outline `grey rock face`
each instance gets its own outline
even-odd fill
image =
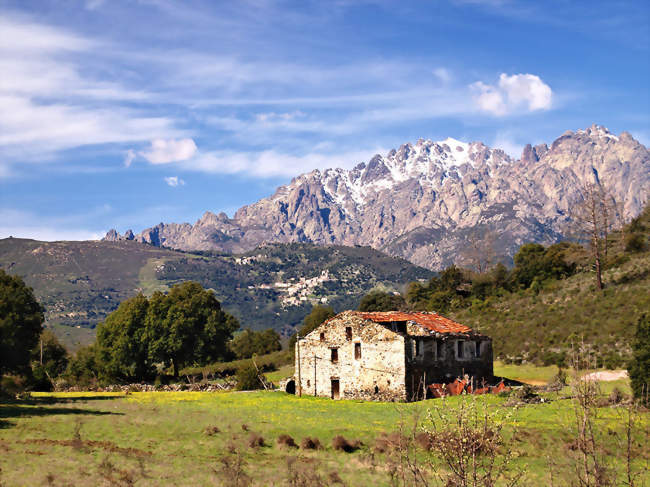
[[[503,257],[512,256],[520,245],[529,241],[551,243],[561,238],[568,222],[569,208],[580,199],[579,187],[586,182],[601,182],[624,204],[625,218],[637,216],[650,194],[650,155],[648,149],[625,132],[617,137],[605,128],[594,125],[587,130],[567,131],[550,145],[525,146],[521,159],[515,161],[501,150],[489,148],[480,142],[464,143],[453,139],[437,142],[421,139],[414,145],[407,143],[383,156],[379,155],[351,170],[336,169],[316,170],[293,179],[290,184],[278,188],[274,195],[239,209],[232,218],[207,212],[194,224],[160,224],[135,236],[135,240],[161,246],[189,250],[247,251],[265,242],[313,242],[318,244],[367,245],[432,269],[439,269],[454,262],[462,262],[470,241],[484,240],[491,234],[495,253]],[[123,238],[112,230],[105,239]]]

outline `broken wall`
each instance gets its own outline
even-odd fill
[[[406,385],[405,338],[380,325],[365,320],[352,314],[342,313],[319,327],[303,338],[296,345],[296,366],[295,377],[298,386],[298,368],[300,364],[300,382],[303,394],[330,397],[336,396],[336,384],[332,381],[338,381],[338,398],[388,401],[393,400],[403,401],[407,399]],[[300,362],[298,362],[298,347],[300,347]]]

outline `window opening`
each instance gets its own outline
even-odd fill
[[[350,327],[346,327],[345,330],[346,335],[346,339],[347,341],[351,341],[352,339],[352,328]]]
[[[438,360],[441,360],[443,356],[443,341],[441,340],[437,340],[436,343],[436,355]]]
[[[320,341],[323,342],[325,341],[325,334],[326,333],[322,332],[320,334]]]
[[[475,342],[475,355],[476,357],[480,357],[481,355],[481,343],[482,342],[479,341]]]
[[[354,351],[355,359],[357,359],[357,360],[361,358],[361,344],[359,343],[355,343]]]
[[[332,348],[331,351],[331,362],[334,363],[338,362],[338,349],[336,348]]]
[[[464,342],[459,340],[458,342],[457,340],[457,357],[459,358],[463,358],[464,356]]]

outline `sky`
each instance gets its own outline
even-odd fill
[[[650,5],[647,1],[389,0],[226,0],[21,0],[0,2],[0,238],[11,236],[47,240],[100,239],[108,229],[140,231],[161,222],[194,222],[206,211],[233,213],[240,207],[272,194],[276,187],[304,172],[331,167],[350,168],[376,154],[418,139],[480,141],[518,157],[525,143],[550,143],[567,130],[576,130],[597,123],[617,133],[628,130],[639,142],[650,145]]]

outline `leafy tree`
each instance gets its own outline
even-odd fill
[[[271,329],[256,332],[248,329],[246,329],[235,336],[230,342],[228,346],[238,359],[250,358],[254,355],[262,355],[281,350],[280,336],[275,330]]]
[[[402,296],[398,294],[394,294],[381,291],[374,291],[365,295],[361,300],[358,309],[360,311],[366,311],[370,312],[375,311],[387,311],[402,310],[406,308],[406,302]]]
[[[407,287],[406,296],[406,300],[410,308],[415,309],[424,309],[428,296],[429,292],[428,288],[419,282],[415,281],[410,283]]]
[[[303,337],[315,329],[328,319],[336,315],[332,307],[329,306],[315,305],[309,315],[306,316],[303,321],[303,325],[298,332],[302,338]],[[289,339],[289,349],[293,351],[296,341],[296,333]]]
[[[534,243],[528,243],[521,246],[519,250],[514,257],[515,267],[512,274],[513,280],[515,283],[527,289],[536,277],[540,275],[543,267],[543,260],[546,248],[542,245]]]
[[[443,271],[437,281],[437,288],[440,290],[447,291],[455,293],[463,283],[468,282],[462,270],[455,265],[452,265]],[[435,278],[431,281],[436,282]]]
[[[561,279],[571,275],[575,272],[575,264],[567,261],[567,254],[573,250],[574,245],[567,242],[561,242],[550,246],[546,249],[543,245],[531,243],[521,246],[514,258],[515,266],[512,274],[512,278],[515,285],[526,288],[530,287],[534,280],[541,282],[548,279]]]
[[[633,350],[633,356],[628,366],[628,372],[630,377],[631,387],[635,398],[649,404],[650,399],[650,314],[644,314],[638,319]]]
[[[98,368],[96,343],[88,346],[80,348],[69,360],[65,374],[67,380],[79,385],[88,386],[97,381],[99,368]]]
[[[118,308],[107,317],[104,323],[100,323],[97,328],[97,356],[102,378],[129,381],[141,381],[151,376],[153,368],[151,363],[148,359],[148,344],[145,337],[145,321],[148,311],[149,303],[145,295],[140,294],[121,303]]]
[[[166,296],[158,292],[152,296],[146,322],[146,340],[149,345],[149,356],[151,360],[173,366],[174,376],[177,377],[180,368],[191,363],[207,363],[227,359],[229,351],[227,345],[233,334],[239,327],[238,320],[221,310],[220,304],[212,292],[205,290],[196,282],[189,281],[174,286]]]
[[[0,268],[0,377],[3,373],[12,372],[24,372],[28,370],[30,362],[31,352],[37,342],[42,331],[43,315],[42,308],[35,298],[32,289],[28,287],[20,277],[9,275]]]
[[[67,366],[69,357],[66,349],[60,343],[54,334],[49,330],[45,329],[41,335],[39,342],[33,350],[31,354],[32,362],[32,371],[35,387],[39,390],[52,390],[52,380],[64,372]]]

